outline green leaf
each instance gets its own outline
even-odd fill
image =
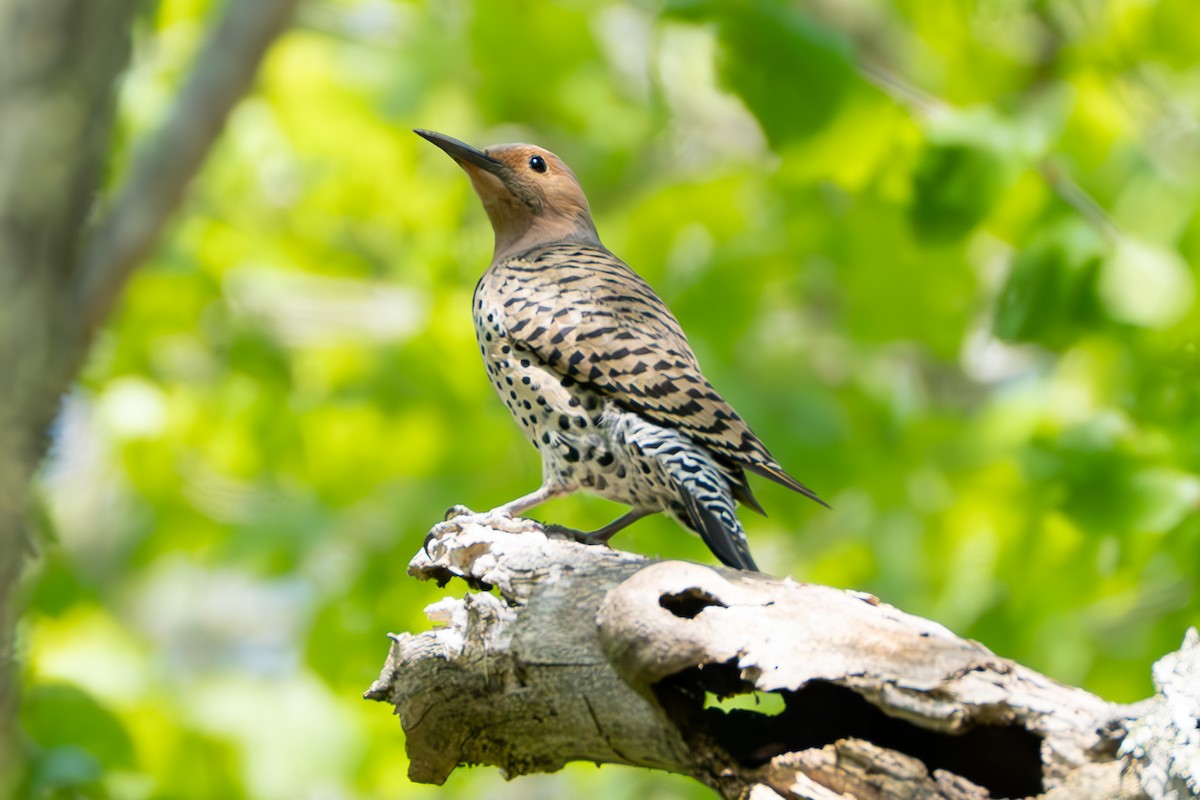
[[[134,752],[131,740],[118,718],[82,689],[70,684],[44,684],[33,687],[27,694],[23,702],[21,716],[24,729],[32,740],[49,751],[58,748],[72,748],[112,766],[130,766],[134,760]],[[81,774],[83,760],[76,754],[66,753],[53,762],[62,766],[63,774]]]
[[[910,221],[919,238],[934,241],[948,241],[960,238],[977,226],[992,210],[1003,187],[1004,165],[997,153],[981,145],[962,142],[930,143],[921,153],[913,177],[913,203],[910,209]]]
[[[794,6],[773,2],[758,2],[747,8],[727,9],[718,16],[719,39],[722,47],[719,72],[727,87],[740,96],[758,120],[772,147],[778,148],[793,140],[813,135],[832,119],[857,79],[846,40],[830,29],[816,25]]]
[[[1071,220],[1046,231],[1018,253],[997,302],[993,330],[998,337],[1006,341],[1034,343],[1054,349],[1061,349],[1102,323],[1104,315],[1097,293],[1097,282],[1102,262],[1103,244],[1098,235],[1081,221]]]

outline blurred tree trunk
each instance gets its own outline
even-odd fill
[[[31,481],[46,449],[59,401],[79,370],[95,328],[105,320],[131,273],[147,253],[213,143],[230,111],[251,84],[267,48],[288,21],[298,0],[258,0],[248,3],[228,2],[197,57],[195,66],[161,128],[135,147],[127,173],[112,201],[98,213],[95,209],[113,128],[118,80],[130,58],[132,26],[142,0],[0,0],[0,386],[0,650],[0,795],[17,779],[14,722],[17,705],[16,629],[19,607],[18,581],[32,546],[27,524]]]
[[[13,776],[13,721],[17,700],[14,644],[18,579],[31,546],[25,523],[31,480],[46,446],[48,431],[62,394],[80,365],[86,336],[72,310],[73,289],[83,227],[100,183],[114,118],[117,79],[128,62],[136,0],[1,0],[0,11],[0,191],[0,433],[0,775]]]

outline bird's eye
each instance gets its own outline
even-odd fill
[[[547,164],[544,158],[539,155],[535,155],[530,158],[528,163],[530,168],[534,171],[540,173],[545,173],[547,170]]]

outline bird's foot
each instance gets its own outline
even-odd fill
[[[521,517],[513,517],[506,512],[496,509],[481,514],[478,523],[484,526],[512,534],[521,534],[531,532],[543,532],[545,528],[542,523],[532,519]]]
[[[429,550],[430,543],[435,541],[452,532],[459,532],[466,521],[463,517],[477,517],[478,514],[463,504],[457,504],[446,510],[442,521],[434,525],[428,532],[424,540],[422,548],[427,556],[433,557]]]
[[[547,536],[553,538],[563,538],[587,545],[608,545],[612,534],[604,530],[584,531],[556,524],[543,524],[542,528]]]
[[[447,510],[444,520],[434,525],[426,535],[422,548],[428,556],[434,557],[429,550],[430,544],[446,536],[459,533],[467,526],[473,524],[512,534],[519,534],[534,531],[541,532],[545,529],[543,525],[535,520],[519,517],[515,518],[501,509],[494,509],[484,512],[476,512],[464,505],[458,504]]]

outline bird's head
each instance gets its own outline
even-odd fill
[[[467,173],[490,218],[495,234],[495,261],[541,245],[560,242],[600,243],[585,196],[574,173],[555,154],[538,146],[526,144],[502,144],[480,150],[443,134],[417,129],[416,133],[441,148]]]

